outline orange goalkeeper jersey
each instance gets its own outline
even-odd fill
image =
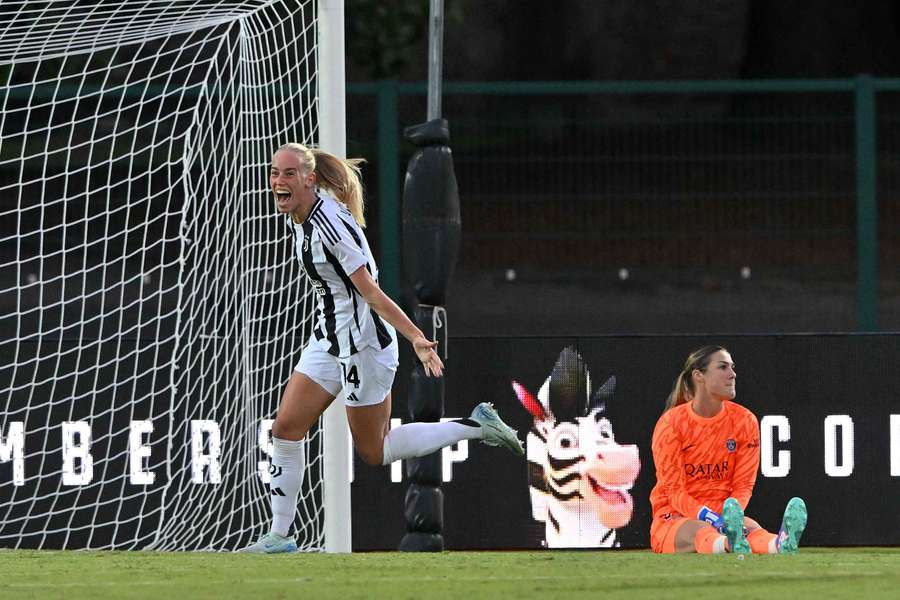
[[[674,407],[661,416],[654,430],[652,441],[652,452],[656,470],[657,482],[650,495],[654,519],[669,513],[676,513],[695,520],[700,509],[705,506],[721,514],[724,499],[734,496],[745,510],[755,483],[760,457],[758,420],[749,409],[730,401],[724,401],[722,410],[714,417],[704,418],[695,414],[689,402]]]

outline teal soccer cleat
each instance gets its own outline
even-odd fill
[[[288,536],[282,536],[271,532],[264,535],[255,543],[245,548],[238,550],[238,552],[263,554],[292,553],[298,550],[294,537]]]
[[[484,402],[475,407],[470,418],[481,426],[484,434],[483,443],[492,446],[501,446],[520,456],[525,454],[522,443],[517,436],[517,432],[502,421],[496,411],[490,403]]]
[[[733,498],[727,498],[724,503],[722,517],[725,523],[722,532],[727,538],[731,553],[742,554],[751,554],[751,548],[746,538],[744,527],[744,515],[743,510],[738,501]]]
[[[807,524],[808,513],[805,503],[800,497],[795,497],[790,499],[785,509],[783,519],[776,543],[779,554],[796,554],[798,551],[799,540]]]

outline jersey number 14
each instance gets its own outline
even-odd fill
[[[343,379],[345,384],[351,384],[355,387],[359,388],[360,381],[356,365],[349,365],[342,363]]]

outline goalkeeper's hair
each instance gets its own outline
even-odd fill
[[[712,355],[720,351],[728,351],[723,346],[708,345],[698,349],[691,353],[686,360],[682,370],[678,376],[667,400],[664,412],[688,401],[696,392],[692,376],[693,371],[698,370],[704,373],[709,365]]]
[[[289,143],[280,147],[279,150],[288,150],[297,154],[311,171],[315,172],[317,181],[320,187],[330,192],[342,203],[347,206],[356,221],[361,227],[365,227],[363,187],[361,179],[360,166],[366,160],[359,158],[343,159],[320,149],[311,149],[299,143]]]

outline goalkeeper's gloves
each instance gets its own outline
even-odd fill
[[[707,507],[703,506],[698,513],[697,520],[704,521],[708,523],[720,532],[724,530],[725,524],[724,519],[718,514]]]

